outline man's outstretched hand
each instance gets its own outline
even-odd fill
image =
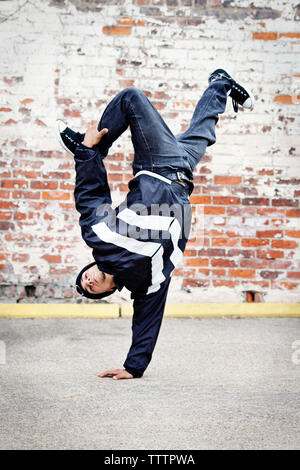
[[[93,126],[93,127],[88,128],[85,134],[83,144],[87,147],[91,148],[99,143],[103,136],[108,132],[108,128],[104,128],[99,132],[98,133],[97,126]]]
[[[111,377],[115,380],[124,379],[132,379],[133,377],[133,375],[128,372],[124,369],[116,369],[112,370],[109,370],[102,373],[97,376],[101,378],[106,377]]]

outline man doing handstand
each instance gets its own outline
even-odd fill
[[[85,134],[73,131],[61,121],[57,121],[58,138],[65,150],[75,157],[76,182],[74,191],[76,208],[80,214],[80,225],[83,239],[92,250],[94,261],[83,268],[77,277],[76,286],[79,294],[92,299],[100,299],[125,286],[131,293],[133,300],[132,343],[122,369],[116,369],[103,372],[100,377],[111,376],[115,379],[125,379],[141,377],[149,364],[159,333],[172,272],[183,254],[187,242],[191,220],[189,198],[193,190],[193,171],[208,147],[216,141],[215,128],[219,115],[225,111],[228,95],[232,98],[234,110],[238,112],[238,105],[253,110],[254,98],[224,70],[218,69],[209,76],[209,85],[196,106],[189,128],[181,134],[174,136],[160,115],[144,94],[135,87],[126,88],[114,97],[105,110],[97,127],[88,129]],[[114,141],[126,130],[129,125],[134,149],[133,170],[134,177],[129,183],[129,191],[125,200],[113,210],[106,170],[103,161]]]

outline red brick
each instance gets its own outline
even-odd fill
[[[38,119],[36,119],[35,122],[38,126],[43,127],[47,127],[47,126],[42,120]]]
[[[141,19],[137,20],[134,19],[130,16],[125,16],[121,18],[117,21],[118,26],[119,25],[136,26],[144,26],[145,24],[145,19]]]
[[[227,207],[227,215],[232,216],[243,216],[248,215],[252,216],[256,215],[256,213],[257,209],[254,207],[238,207],[231,206]]]
[[[300,183],[300,179],[296,178],[284,179],[281,178],[278,182],[277,180],[277,184],[282,184],[286,185],[290,184],[295,185],[299,185]]]
[[[237,246],[239,243],[239,239],[231,238],[212,238],[212,245],[213,247],[220,246],[228,246],[232,247],[233,246]]]
[[[184,252],[184,254],[187,258],[188,256],[192,257],[197,255],[197,251],[194,249],[186,249]]]
[[[221,230],[212,229],[210,230],[205,230],[204,233],[205,237],[216,237],[224,235],[224,232]]]
[[[288,33],[280,33],[279,35],[280,39],[282,37],[292,38],[296,38],[299,39],[300,37],[300,33],[292,32]]]
[[[240,262],[240,267],[245,268],[265,268],[267,265],[267,261],[264,259],[260,259],[253,258],[249,259],[241,259]]]
[[[215,276],[224,277],[226,274],[226,270],[224,269],[214,269],[213,271],[212,269],[212,274]]]
[[[25,213],[19,212],[16,211],[14,214],[14,219],[17,220],[26,220],[26,216],[27,217]]]
[[[287,277],[290,279],[300,279],[300,272],[293,271],[289,271],[288,273],[287,271]]]
[[[285,260],[279,259],[275,259],[277,260],[268,260],[267,263],[267,267],[271,269],[286,269],[290,267],[292,263],[293,262]]]
[[[50,172],[46,174],[43,175],[44,177],[56,179],[67,179],[67,180],[71,179],[71,174],[68,172],[62,172],[56,171],[54,172]]]
[[[255,276],[255,270],[245,269],[229,269],[228,274],[228,275],[233,277],[250,278],[254,278]]]
[[[222,193],[224,189],[221,185],[203,185],[201,187],[203,194],[207,194],[211,195],[213,193]],[[200,186],[199,188],[196,184],[194,191],[198,189],[200,193]]]
[[[79,110],[75,110],[65,109],[64,112],[64,116],[67,117],[79,117],[81,116],[81,112]]]
[[[298,243],[296,241],[292,240],[272,240],[272,242],[271,247],[273,248],[292,249],[298,247]]]
[[[13,254],[12,257],[12,261],[17,262],[26,262],[28,260],[29,256],[30,255],[26,254],[16,253],[18,254]]]
[[[18,207],[18,205],[13,202],[9,201],[0,201],[0,209],[14,209]]]
[[[263,169],[259,171],[258,170],[258,175],[266,175],[271,176],[275,173],[273,172],[275,171],[267,169]]]
[[[277,40],[278,38],[278,33],[276,32],[253,32],[252,35],[252,39],[255,40],[263,40],[267,41],[272,40]]]
[[[257,250],[257,257],[260,258],[272,259],[275,258],[284,258],[284,253],[283,251],[271,250],[264,251],[260,250]]]
[[[8,220],[12,218],[12,212],[10,211],[0,211],[0,220]]]
[[[286,206],[297,207],[299,206],[299,202],[298,200],[290,199],[273,199],[272,202],[272,206],[280,207],[281,206]]]
[[[51,265],[49,271],[50,275],[62,275],[73,274],[75,271],[76,273],[77,267],[75,266],[69,266],[61,268],[57,268]],[[51,296],[52,298],[52,295]]]
[[[40,197],[40,192],[21,191],[13,191],[12,195],[13,199],[22,199],[20,198],[29,199],[39,199]]]
[[[225,204],[226,205],[233,204],[231,205],[236,205],[240,204],[240,198],[235,197],[231,196],[214,196],[213,199],[213,203],[217,205]]]
[[[41,176],[41,174],[40,172],[32,171],[14,170],[13,172],[13,176],[16,177],[18,177],[23,176],[23,177],[31,179],[32,178],[37,178]]]
[[[173,273],[175,276],[186,277],[194,277],[196,272],[196,269],[191,269],[189,270],[177,268],[175,269],[174,269]]]
[[[277,277],[282,273],[279,271],[269,271],[265,270],[260,272],[260,276],[265,279],[272,280],[277,279]]]
[[[204,276],[209,276],[210,272],[210,270],[208,269],[202,269],[198,268],[197,270],[197,274],[206,275]]]
[[[256,188],[255,187],[243,186],[233,186],[231,189],[232,194],[242,194],[246,196],[254,196],[258,195],[258,192]]]
[[[130,35],[131,33],[131,27],[129,26],[106,26],[102,28],[102,30],[103,34],[108,35],[115,36],[119,36]]]
[[[208,266],[209,262],[209,260],[208,259],[196,258],[189,258],[191,259],[186,259],[185,264],[187,266]]]
[[[156,91],[154,97],[156,98],[154,99],[165,100],[169,100],[170,98],[170,96],[166,93],[163,91]]]
[[[50,263],[61,263],[61,256],[57,255],[50,255],[46,254],[41,257]]]
[[[14,224],[10,222],[4,221],[0,221],[0,230],[2,231],[13,230],[14,228]]]
[[[1,180],[3,178],[11,178],[11,172],[7,170],[5,171],[1,173],[0,172],[0,176]]]
[[[119,173],[113,173],[112,175],[112,172],[109,176],[109,180],[114,181],[122,181],[122,177],[123,175]],[[132,176],[131,177],[132,179]]]
[[[187,287],[209,287],[209,280],[204,279],[184,279],[183,282],[183,286]]]
[[[280,216],[284,215],[285,211],[285,209],[283,208],[257,208],[257,214],[263,216],[267,217],[270,216]]]
[[[235,261],[234,260],[218,258],[216,258],[211,260],[211,266],[216,267],[236,267],[237,265]]]
[[[242,200],[242,204],[244,205],[261,206],[268,206],[269,204],[269,199],[267,198],[258,198],[252,197],[254,198],[246,198]]]
[[[35,210],[40,211],[46,209],[48,204],[45,202],[30,201],[29,203],[28,201],[28,207]]]
[[[64,210],[70,211],[75,209],[75,207],[74,203],[59,203],[59,207],[60,207]]]
[[[67,182],[64,181],[60,182],[60,189],[63,190],[69,190],[73,191],[75,187],[74,183],[69,183]]]
[[[24,189],[28,187],[28,182],[25,180],[13,179],[15,180],[2,180],[1,183],[1,187],[3,188],[12,189],[17,188]]]
[[[280,282],[276,281],[271,281],[271,288],[277,289],[288,290],[292,290],[298,288],[299,283],[283,281]]]
[[[283,232],[280,230],[266,230],[262,231],[258,230],[256,232],[256,236],[260,238],[277,238],[277,237],[279,234],[281,238],[283,236]]]
[[[58,185],[58,183],[57,182],[47,181],[32,181],[30,185],[31,189],[57,189]]]
[[[274,102],[277,102],[281,104],[299,104],[300,102],[300,95],[276,95],[274,98]]]
[[[213,280],[213,286],[216,287],[227,287],[232,288],[236,287],[239,283],[239,281],[229,280]]]
[[[251,280],[251,285],[259,286],[261,288],[269,288],[269,283],[271,282],[267,280],[261,281]],[[249,285],[249,281],[241,281],[242,286],[244,284]]]
[[[300,219],[300,209],[288,209],[286,212],[286,216],[289,217],[299,217]]]
[[[286,230],[286,236],[294,238],[300,238],[300,230]]]
[[[65,192],[59,191],[43,191],[42,194],[42,198],[46,200],[66,200],[70,199],[70,194]]]
[[[191,196],[190,199],[191,204],[210,204],[211,202],[211,197],[209,196]]]
[[[214,257],[221,256],[225,256],[225,249],[221,249],[210,248],[206,249],[202,249],[198,251],[198,256],[205,256]]]
[[[204,214],[209,215],[217,215],[224,214],[225,212],[225,207],[215,206],[204,206]]]
[[[233,185],[238,184],[242,182],[242,177],[236,176],[220,176],[216,175],[214,178],[214,183],[217,184],[226,184]]]
[[[245,239],[246,238],[242,239],[242,246],[245,247],[251,247],[264,246],[269,245],[269,240],[253,238]]]

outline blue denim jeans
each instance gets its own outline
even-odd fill
[[[215,128],[219,114],[225,112],[227,93],[231,86],[227,79],[219,79],[210,84],[197,104],[193,114],[190,126],[186,131],[175,136],[171,131],[158,112],[142,91],[134,87],[127,88],[116,95],[106,108],[98,125],[98,130],[108,128],[109,132],[104,136],[98,146],[100,152],[104,158],[114,141],[130,126],[132,142],[134,147],[133,174],[141,170],[155,171],[172,169],[185,170],[192,178],[192,172],[203,156],[207,146],[211,145],[216,141]]]

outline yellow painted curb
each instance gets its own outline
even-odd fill
[[[23,318],[27,317],[34,318],[118,318],[120,309],[119,304],[53,304],[49,303],[31,304],[12,304],[0,304],[0,318]]]
[[[164,317],[187,318],[193,317],[198,318],[237,317],[245,318],[254,317],[289,317],[300,318],[300,303],[197,303],[193,304],[167,304],[165,310]],[[54,304],[49,303],[37,304],[15,304],[17,303],[3,304],[0,303],[0,318],[107,318],[131,318],[133,314],[133,309],[132,304]]]
[[[167,304],[165,310],[164,317],[187,318],[191,317],[204,318],[229,317],[291,317],[300,318],[300,303],[199,303],[195,304]],[[132,317],[133,309],[131,304],[123,304],[121,307],[121,317]]]

